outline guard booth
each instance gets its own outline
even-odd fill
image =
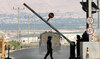
[[[6,57],[6,48],[5,50],[6,44],[6,39],[4,34],[3,36],[0,32],[0,58],[2,58]]]

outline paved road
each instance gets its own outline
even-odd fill
[[[41,54],[39,53],[39,49],[37,48],[28,48],[30,49],[26,49],[20,50],[10,53],[10,56],[14,59],[43,59],[45,54],[47,53],[45,52]],[[54,59],[68,59],[70,55],[69,48],[69,47],[65,48],[60,48],[62,49],[58,52],[54,52],[53,55]],[[50,57],[49,55],[47,59],[50,59]]]

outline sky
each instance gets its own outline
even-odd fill
[[[29,13],[31,12],[22,4],[25,3],[28,5],[37,12],[42,13],[50,12],[59,13],[64,13],[69,12],[70,14],[70,12],[74,14],[76,14],[72,16],[85,17],[85,14],[83,10],[82,9],[81,3],[80,5],[81,0],[0,0],[0,14],[16,14],[18,10],[17,11],[18,7],[20,8],[20,12],[24,12]],[[22,9],[25,8],[25,10]]]
[[[14,8],[20,7],[21,9],[26,7],[23,6],[23,3],[26,3],[27,4],[34,9],[39,12],[53,12],[51,11],[56,12],[62,12],[60,13],[67,12],[77,12],[81,10],[81,8],[80,10],[81,6],[79,2],[81,1],[79,0],[75,1],[77,0],[0,0],[0,13],[7,13],[5,12],[10,13],[14,12],[12,11],[14,6]]]
[[[0,16],[2,16],[4,13],[4,15],[7,14],[5,15],[16,14],[17,16],[18,12],[18,6],[20,8],[20,12],[23,12],[32,14],[32,12],[26,8],[23,4],[24,3],[25,3],[38,13],[46,13],[46,14],[50,12],[51,12],[55,13],[54,20],[56,18],[60,18],[58,19],[63,18],[71,18],[69,17],[76,18],[74,17],[79,18],[86,18],[86,14],[82,9],[81,3],[80,5],[81,0],[0,0]],[[9,18],[13,16],[8,17],[7,15],[7,17],[3,16],[3,17],[0,17],[0,20],[4,20],[5,19],[7,21],[12,22],[12,20],[13,19]],[[14,17],[13,22],[16,22],[17,24],[17,18],[15,18]],[[48,18],[47,16],[42,17],[45,18],[43,17]],[[96,0],[92,0],[95,1],[96,3]],[[24,20],[23,18],[22,22]],[[35,18],[38,19],[40,18]],[[23,9],[24,7],[24,11]]]

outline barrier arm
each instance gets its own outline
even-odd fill
[[[47,22],[49,21],[47,21],[38,14],[31,8],[25,3],[23,5],[26,7],[37,16],[48,25],[59,34],[64,38],[72,45],[73,45],[73,43],[61,33],[54,27],[49,23]]]

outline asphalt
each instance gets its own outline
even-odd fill
[[[47,52],[39,53],[39,49],[37,48],[30,48],[28,49],[24,49],[16,51],[11,52],[10,54],[10,58],[15,59],[43,59],[46,53]],[[70,53],[69,47],[65,47],[67,48],[60,48],[62,49],[58,51],[60,52],[53,52],[53,58],[56,59],[69,59]],[[49,55],[47,59],[50,59],[50,57]]]

